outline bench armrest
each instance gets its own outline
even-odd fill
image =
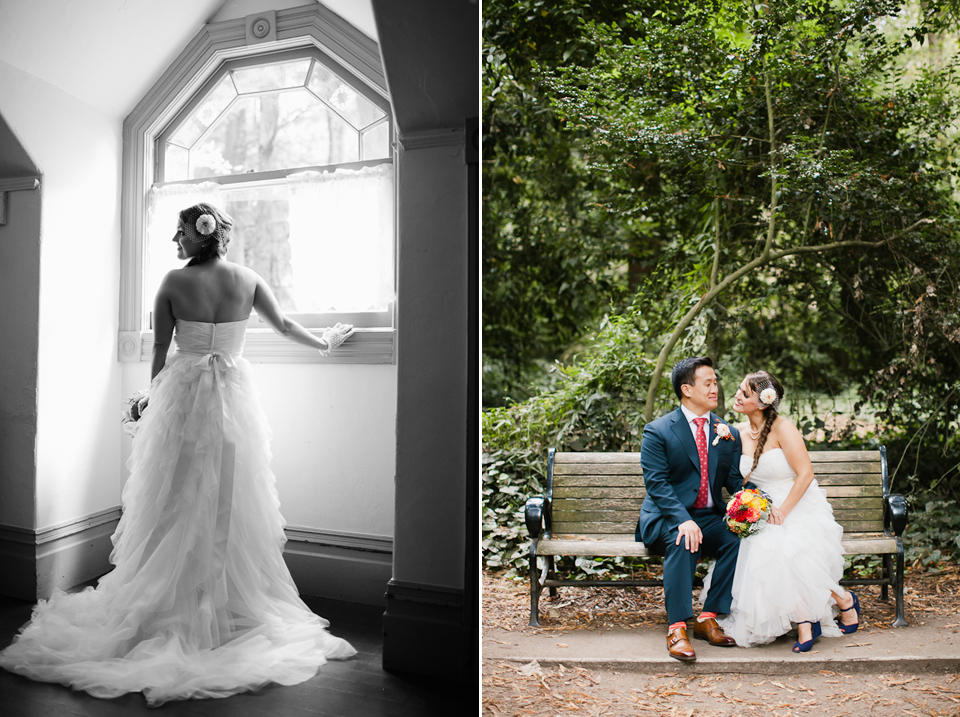
[[[889,494],[885,500],[888,519],[884,522],[892,526],[894,533],[897,537],[901,536],[907,524],[908,514],[907,502],[904,496],[897,494]]]
[[[525,523],[528,531],[532,538],[541,538],[545,530],[549,531],[550,527],[549,512],[547,508],[547,500],[542,496],[535,496],[527,499],[525,507]]]

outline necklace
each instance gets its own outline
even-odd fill
[[[763,426],[762,426],[755,432],[753,431],[752,426],[748,428],[748,432],[749,432],[753,440],[758,440],[759,436],[762,431]]]

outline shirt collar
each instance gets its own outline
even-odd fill
[[[681,409],[683,413],[688,424],[692,423],[694,419],[700,417],[707,418],[707,424],[710,423],[709,419],[710,415],[709,411],[702,416],[698,416],[686,407],[685,405],[681,404]]]

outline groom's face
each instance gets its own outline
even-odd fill
[[[717,378],[713,368],[706,366],[701,366],[696,369],[694,385],[686,384],[681,388],[688,403],[688,407],[699,415],[713,410],[718,404],[718,387]]]

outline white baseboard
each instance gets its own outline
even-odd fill
[[[0,525],[0,594],[28,600],[47,599],[58,589],[66,590],[100,576],[110,570],[109,556],[113,546],[110,539],[120,519],[120,507],[115,507],[39,530]]]
[[[111,540],[120,518],[120,508],[116,507],[40,530],[0,525],[0,594],[31,601],[48,598],[57,589],[67,590],[109,572],[113,568],[108,559],[113,547]],[[284,549],[284,556],[300,594],[371,605],[384,605],[386,588],[392,574],[392,539],[388,537],[290,526],[286,530],[288,540]]]

